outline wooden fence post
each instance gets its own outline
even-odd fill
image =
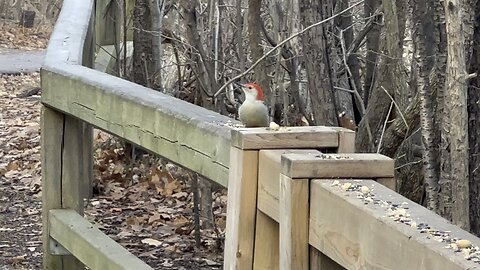
[[[224,256],[224,269],[251,269],[253,262],[253,255],[255,228],[257,184],[258,151],[246,150],[246,151],[233,147],[231,147],[228,189],[227,214],[227,219],[226,238]]]
[[[63,129],[64,115],[47,107],[42,107],[41,118],[41,128],[42,134],[41,138],[42,190],[42,212],[43,234],[43,270],[55,270],[59,269],[63,270],[62,257],[58,256],[52,256],[50,253],[50,239],[48,215],[48,210],[61,208],[61,184],[62,174],[61,170],[62,156]]]
[[[83,215],[83,196],[81,185],[85,176],[84,159],[84,143],[90,141],[85,138],[85,133],[83,129],[83,123],[79,120],[56,111],[47,107],[42,107],[42,194],[43,207],[42,211],[43,231],[43,251],[44,249],[43,269],[54,270],[67,270],[84,269],[84,266],[78,260],[64,252],[58,252],[63,247],[55,247],[56,243],[50,237],[49,214],[49,210],[66,208],[74,210]]]
[[[279,208],[280,212],[279,219],[280,233],[279,237],[280,259],[280,270],[288,270],[292,269],[301,270],[309,270],[309,244],[308,240],[309,224],[309,179],[293,179],[285,175],[281,174],[280,179],[281,184],[280,189]]]
[[[266,214],[261,211],[257,209],[256,222],[255,238],[254,255],[254,260],[253,269],[262,270],[279,269],[279,224],[273,219]]]
[[[84,171],[83,183],[81,187],[83,194],[82,198],[91,198],[93,194],[93,127],[86,123],[82,123],[83,129],[83,135],[82,137],[84,142],[83,145],[83,163],[82,167]],[[84,49],[82,57],[82,65],[90,68],[94,68],[95,62],[96,43],[95,30],[95,13],[92,13],[89,26],[86,37]]]
[[[224,260],[224,269],[271,269],[278,266],[278,261],[273,263],[272,258],[263,257],[269,255],[276,256],[278,251],[259,250],[259,248],[267,249],[272,245],[262,242],[268,239],[272,240],[276,233],[278,239],[278,227],[273,226],[273,221],[263,213],[257,212],[257,196],[259,153],[262,149],[296,149],[339,148],[340,131],[346,131],[347,136],[350,132],[341,128],[319,127],[288,127],[275,131],[262,128],[240,129],[232,130],[232,143],[230,161],[228,191],[227,220]],[[305,202],[304,198],[308,199],[308,180],[303,183],[286,183],[295,193],[288,194],[289,187],[283,201],[291,205],[290,214],[301,206],[297,205]],[[284,224],[290,226],[296,226],[294,219]],[[299,201],[296,191],[307,195],[302,197]],[[308,267],[308,241],[307,243],[306,262]],[[304,213],[308,216],[308,203]],[[280,173],[276,176],[279,180]],[[266,233],[260,235],[262,231]]]

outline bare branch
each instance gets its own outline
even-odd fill
[[[254,69],[258,64],[275,51],[282,46],[292,39],[304,33],[313,28],[321,25],[337,17],[359,5],[365,1],[363,0],[358,2],[336,14],[332,15],[332,16],[321,21],[313,24],[298,32],[285,39],[279,43],[271,49],[260,58],[246,70],[238,75],[232,78],[219,88],[219,90],[214,94],[214,98],[216,98],[228,85],[237,80]]]

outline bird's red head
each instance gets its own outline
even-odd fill
[[[256,100],[263,101],[264,101],[264,95],[262,89],[259,84],[253,83],[248,83],[243,85],[244,87],[244,91],[247,93],[254,93],[255,90],[257,92],[256,99]]]

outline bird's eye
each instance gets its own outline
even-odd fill
[[[249,89],[253,89],[250,85],[248,88]]]

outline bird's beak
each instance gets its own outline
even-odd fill
[[[232,83],[234,84],[234,85],[238,87],[243,88],[244,86],[244,85],[236,81]]]
[[[237,87],[234,87],[234,91],[240,94],[244,91],[244,85],[236,81],[232,83],[234,84],[233,85]]]

